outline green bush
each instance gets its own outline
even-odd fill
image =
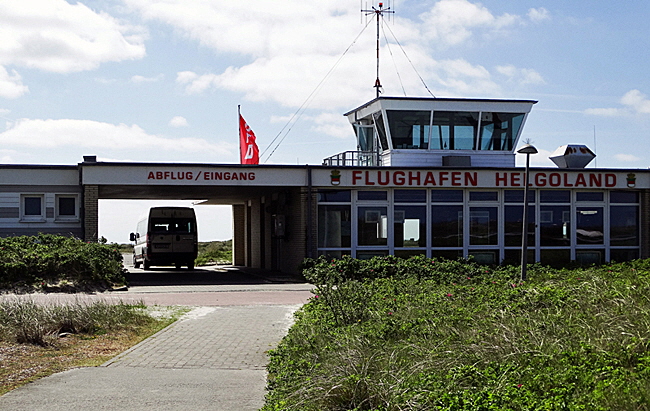
[[[225,241],[203,242],[199,243],[198,255],[195,261],[195,265],[199,266],[213,264],[230,264],[232,261],[232,240]]]
[[[276,350],[271,352],[266,410],[548,410],[650,410],[650,260],[571,270],[530,266],[528,281],[521,284],[517,267],[484,267],[471,263],[420,258],[404,260],[389,257],[363,261],[345,259],[337,261],[312,260],[305,263],[305,276],[315,283],[314,297],[296,314],[296,322]]]
[[[0,288],[8,289],[23,288],[43,288],[65,284],[81,289],[88,288],[102,288],[109,287],[115,284],[124,284],[125,280],[121,252],[113,245],[94,243],[87,243],[80,240],[68,237],[45,234],[40,234],[36,236],[27,236],[0,238]]]

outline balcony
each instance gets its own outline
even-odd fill
[[[363,151],[346,151],[327,158],[323,160],[323,166],[341,167],[352,166],[381,166],[381,161],[377,152]]]

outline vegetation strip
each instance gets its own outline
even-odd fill
[[[111,304],[102,302],[95,302],[91,304],[76,303],[63,305],[37,304],[32,301],[21,299],[0,302],[0,361],[3,365],[0,369],[0,395],[23,384],[54,373],[81,366],[97,366],[141,341],[175,321],[185,310],[180,308],[153,311],[143,305]]]
[[[596,267],[556,270],[535,265],[529,268],[529,281],[521,284],[517,267],[487,267],[459,261],[432,260],[420,257],[403,260],[391,256],[364,261],[348,258],[332,261],[321,259],[307,261],[304,273],[306,278],[317,286],[314,297],[296,314],[296,322],[277,349],[271,352],[266,410],[646,410],[650,409],[650,260]]]

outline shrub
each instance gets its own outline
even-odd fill
[[[27,236],[0,238],[0,288],[10,289],[18,287],[30,288],[34,287],[43,288],[54,285],[68,284],[81,289],[105,288],[117,284],[123,284],[125,280],[121,253],[115,246],[97,243],[87,243],[74,238],[45,234],[40,234],[36,236]]]
[[[469,263],[417,258],[403,261],[393,258],[381,258],[365,262],[348,259],[337,261],[312,260],[306,262],[305,275],[316,284],[315,295],[296,315],[296,323],[270,357],[267,401],[264,410],[593,410],[650,410],[650,298],[650,261],[640,261],[571,270],[531,266],[528,282],[519,283],[517,267],[484,267]]]

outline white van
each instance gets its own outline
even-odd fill
[[[149,211],[147,216],[138,222],[136,232],[130,234],[130,240],[134,242],[134,267],[139,268],[141,264],[145,270],[154,265],[173,265],[177,268],[187,266],[189,270],[193,270],[198,251],[198,239],[196,217],[193,209],[186,207],[152,207]]]

